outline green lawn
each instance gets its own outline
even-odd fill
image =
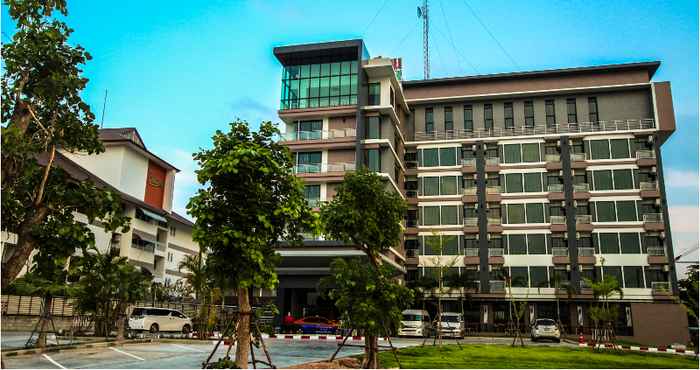
[[[696,357],[662,354],[651,354],[615,351],[594,352],[589,349],[582,349],[566,347],[555,347],[529,346],[524,348],[501,345],[463,345],[461,350],[457,345],[447,345],[443,347],[424,346],[401,349],[399,353],[399,358],[402,368],[693,368],[698,369],[698,361]],[[380,363],[383,368],[389,368],[398,366],[390,350],[379,354]]]

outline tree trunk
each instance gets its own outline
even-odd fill
[[[378,369],[378,337],[375,335],[371,335],[366,337],[366,347],[368,347],[368,351],[366,353],[366,360],[364,368],[373,369]]]
[[[38,348],[45,348],[47,343],[46,344],[47,335],[46,331],[46,327],[48,323],[51,307],[52,298],[50,294],[45,294],[43,298],[42,310],[40,318],[39,331],[36,346]]]
[[[119,342],[124,341],[125,322],[124,307],[125,309],[124,304],[120,302],[117,307],[117,330],[116,341]]]
[[[7,261],[3,265],[1,279],[1,289],[4,290],[14,281],[21,270],[24,267],[32,252],[36,247],[36,242],[32,236],[32,231],[35,225],[42,223],[48,214],[48,208],[44,206],[39,206],[32,215],[23,221],[20,225],[17,231],[17,244],[12,250],[12,254]]]
[[[237,344],[235,362],[237,367],[243,369],[248,369],[248,359],[250,355],[250,333],[251,309],[248,292],[248,288],[238,288],[238,295],[239,317],[239,322],[236,335],[237,335]]]

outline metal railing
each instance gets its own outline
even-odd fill
[[[590,188],[589,184],[587,183],[582,183],[578,184],[573,184],[573,191],[576,192],[589,192]]]
[[[162,242],[155,242],[155,250],[157,250],[161,252],[165,252],[166,250],[166,243]]]
[[[545,162],[560,162],[561,158],[560,159],[560,154],[545,154]]]
[[[585,161],[586,158],[585,153],[570,153],[570,160],[573,161]]]
[[[647,247],[647,254],[651,256],[665,256],[666,254],[666,249],[663,247]]]
[[[464,248],[464,255],[467,256],[474,257],[479,255],[479,249],[477,248]]]
[[[487,224],[490,225],[501,225],[502,221],[501,218],[488,217],[487,220]]]
[[[463,166],[476,166],[476,158],[463,158],[461,162]]]
[[[321,130],[315,131],[299,131],[287,132],[281,135],[281,141],[299,141],[320,140],[325,139],[348,138],[356,137],[356,128],[346,128],[344,129]]]
[[[294,167],[294,171],[296,174],[311,173],[343,172],[348,171],[354,171],[356,167],[355,163],[322,163],[320,164],[299,164]]]
[[[498,194],[502,192],[502,187],[500,186],[487,186],[486,189],[486,193],[489,194]]]
[[[552,134],[596,132],[617,131],[634,131],[642,129],[652,129],[656,127],[653,119],[648,118],[646,119],[612,120],[608,121],[570,123],[565,123],[554,125],[539,124],[532,127],[498,128],[469,130],[459,129],[447,131],[434,131],[430,132],[418,131],[415,134],[415,141],[484,138],[499,137],[522,136],[528,136]]]
[[[651,288],[653,293],[670,293],[671,289],[670,284],[669,282],[651,282]]]
[[[663,221],[663,215],[660,213],[651,213],[647,214],[643,214],[643,222],[648,223],[662,223]]]
[[[561,216],[553,215],[551,216],[550,217],[550,223],[553,224],[566,224],[566,216]]]
[[[555,256],[569,256],[569,249],[564,247],[553,247],[552,250],[552,255]]]
[[[552,192],[563,192],[564,190],[564,185],[562,184],[548,184],[547,189],[547,191]]]
[[[500,163],[500,158],[496,157],[487,157],[485,160],[485,164],[488,165],[499,165]]]
[[[463,225],[466,226],[477,226],[478,224],[478,217],[464,217],[463,220]]]
[[[594,256],[594,248],[590,247],[579,247],[577,248],[578,252],[578,256],[581,257],[590,257]]]
[[[491,257],[502,257],[504,254],[504,248],[488,248],[488,256]]]
[[[592,222],[592,216],[590,215],[577,215],[575,216],[576,220],[576,223],[579,224],[591,224]]]
[[[636,158],[639,159],[652,159],[656,158],[655,153],[653,150],[637,150],[636,153]]]
[[[489,291],[493,293],[500,292],[505,292],[505,281],[497,280],[490,280],[489,283]]]
[[[463,194],[466,195],[476,195],[477,193],[477,187],[472,187],[468,188],[464,188],[463,190]]]
[[[657,182],[640,182],[640,190],[647,191],[653,191],[658,189],[658,187]]]

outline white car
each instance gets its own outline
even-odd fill
[[[426,337],[429,336],[432,327],[430,317],[427,311],[423,310],[404,310],[402,313],[401,327],[398,334],[400,336]]]
[[[192,328],[192,320],[179,311],[173,309],[149,307],[135,307],[132,311],[128,321],[129,329],[136,331],[148,331],[152,333],[165,332],[180,332],[187,334],[191,332]]]
[[[448,337],[463,338],[465,333],[465,324],[462,315],[459,313],[449,312],[445,312],[440,315],[439,329],[438,329],[440,334],[444,337]]]
[[[542,339],[550,339],[555,341],[560,342],[561,335],[560,330],[557,324],[554,320],[550,319],[537,319],[532,326],[531,333],[531,339],[533,342]]]

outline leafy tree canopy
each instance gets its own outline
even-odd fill
[[[679,288],[679,298],[688,311],[689,316],[697,322],[698,318],[698,284],[700,272],[697,264],[688,267],[685,278],[678,281]]]

